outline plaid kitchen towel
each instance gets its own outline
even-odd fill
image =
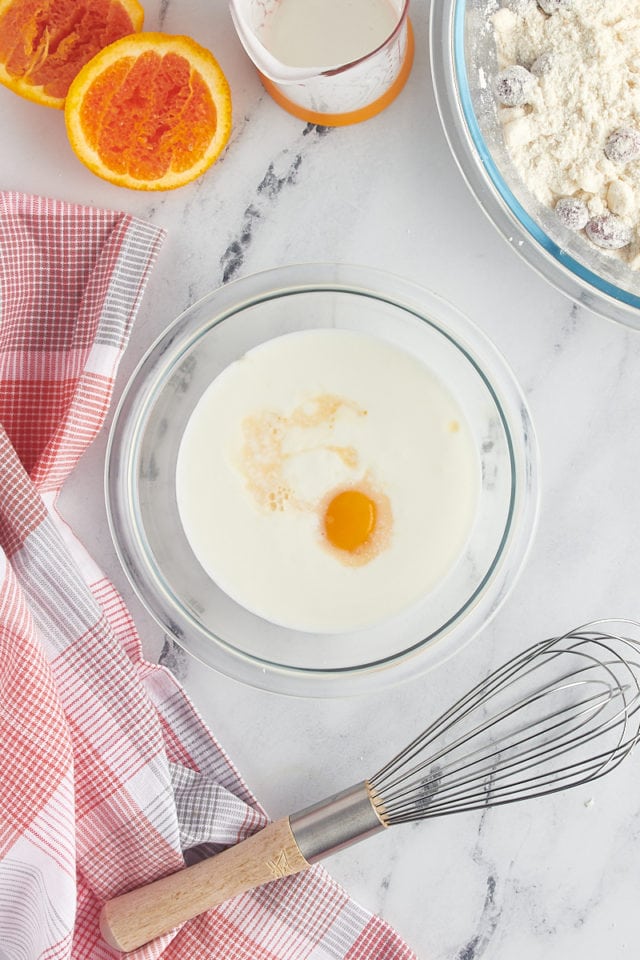
[[[220,850],[266,824],[266,817],[170,672],[143,660],[138,637],[125,605],[58,514],[55,502],[63,483],[100,428],[109,405],[115,373],[152,264],[163,238],[161,230],[125,214],[14,193],[0,194],[0,960],[102,960],[115,954],[100,938],[97,918],[102,901],[183,866],[183,850],[205,842]],[[148,960],[410,960],[414,955],[390,927],[355,904],[320,867],[234,899],[128,956]]]

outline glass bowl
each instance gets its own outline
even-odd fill
[[[497,0],[435,0],[431,5],[430,38],[432,74],[439,113],[451,150],[472,193],[493,224],[530,266],[566,295],[601,315],[635,328],[640,328],[640,273],[621,261],[600,251],[581,235],[564,227],[553,212],[535,198],[525,186],[514,166],[505,147],[490,80],[497,72],[496,53],[489,13],[500,8]]]
[[[109,524],[120,560],[142,602],[171,636],[195,657],[228,676],[263,689],[300,696],[344,696],[374,690],[390,682],[411,677],[461,648],[493,615],[511,587],[525,557],[537,511],[537,457],[534,433],[523,396],[504,360],[483,334],[454,308],[413,283],[363,267],[311,264],[279,268],[229,283],[189,308],[154,343],[135,371],[118,406],[109,439],[105,479]],[[194,555],[182,528],[176,500],[176,461],[185,426],[204,391],[221,371],[256,345],[291,331],[324,328],[350,330],[382,338],[423,360],[455,398],[469,426],[481,469],[478,505],[469,539],[452,569],[421,602],[384,623],[344,634],[310,634],[268,623],[233,601],[209,578]]]

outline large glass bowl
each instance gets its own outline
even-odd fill
[[[300,265],[272,270],[227,284],[191,307],[167,329],[143,359],[122,396],[109,439],[106,472],[106,494],[110,526],[120,560],[141,600],[167,631],[195,657],[231,677],[267,690],[305,696],[338,696],[373,690],[391,681],[407,678],[448,656],[478,632],[503,601],[522,564],[532,533],[537,505],[536,443],[526,404],[509,368],[487,338],[455,309],[416,285],[366,268],[335,265]],[[455,397],[468,423],[481,470],[481,488],[473,528],[464,550],[446,577],[415,606],[383,624],[344,634],[308,634],[267,622],[235,603],[209,578],[196,559],[183,532],[176,501],[176,459],[186,423],[206,388],[225,367],[262,342],[291,331],[333,327],[370,334],[387,340],[423,360]]]
[[[601,252],[581,235],[563,227],[554,212],[539,202],[524,185],[505,148],[490,80],[497,72],[496,54],[489,14],[500,7],[498,0],[433,0],[431,7],[430,38],[432,74],[440,117],[453,154],[468,185],[482,208],[498,230],[530,265],[558,289],[597,313],[635,328],[640,328],[640,273],[613,257]]]

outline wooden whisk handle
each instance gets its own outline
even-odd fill
[[[309,866],[294,838],[288,818],[283,818],[221,853],[140,888],[118,896],[104,905],[100,917],[100,930],[105,941],[117,950],[128,952],[169,931],[191,918],[237,895],[271,880],[301,872]]]
[[[101,933],[107,943],[120,951],[128,952],[173,929],[187,920],[239,894],[273,880],[298,873],[328,855],[385,829],[382,808],[368,783],[363,781],[299,812],[271,824],[256,834],[215,856],[140,888],[116,897],[104,905],[100,918]]]

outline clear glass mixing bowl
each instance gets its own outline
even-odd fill
[[[117,410],[108,445],[106,472],[106,498],[111,531],[121,562],[143,603],[176,641],[197,658],[226,675],[264,689],[303,696],[338,696],[373,690],[386,683],[410,677],[456,651],[484,625],[505,598],[521,566],[531,537],[537,508],[537,462],[535,436],[521,391],[500,354],[476,327],[447,303],[409,282],[365,268],[317,264],[280,268],[230,283],[201,300],[179,317],[149,350],[129,382]],[[455,397],[469,425],[482,472],[478,507],[471,535],[461,556],[445,578],[415,606],[385,623],[347,634],[309,634],[271,624],[235,603],[204,573],[183,532],[176,501],[176,460],[185,425],[205,389],[224,368],[260,343],[288,332],[319,328],[347,329],[381,337],[421,358]]]
[[[557,288],[575,300],[601,315],[640,329],[640,271],[633,270],[624,263],[601,252],[582,236],[564,227],[552,211],[541,203],[528,191],[512,163],[504,144],[490,81],[497,71],[495,48],[489,14],[499,8],[498,0],[433,0],[431,7],[430,32],[431,67],[439,113],[451,150],[468,185],[481,207],[499,231],[531,266]]]

